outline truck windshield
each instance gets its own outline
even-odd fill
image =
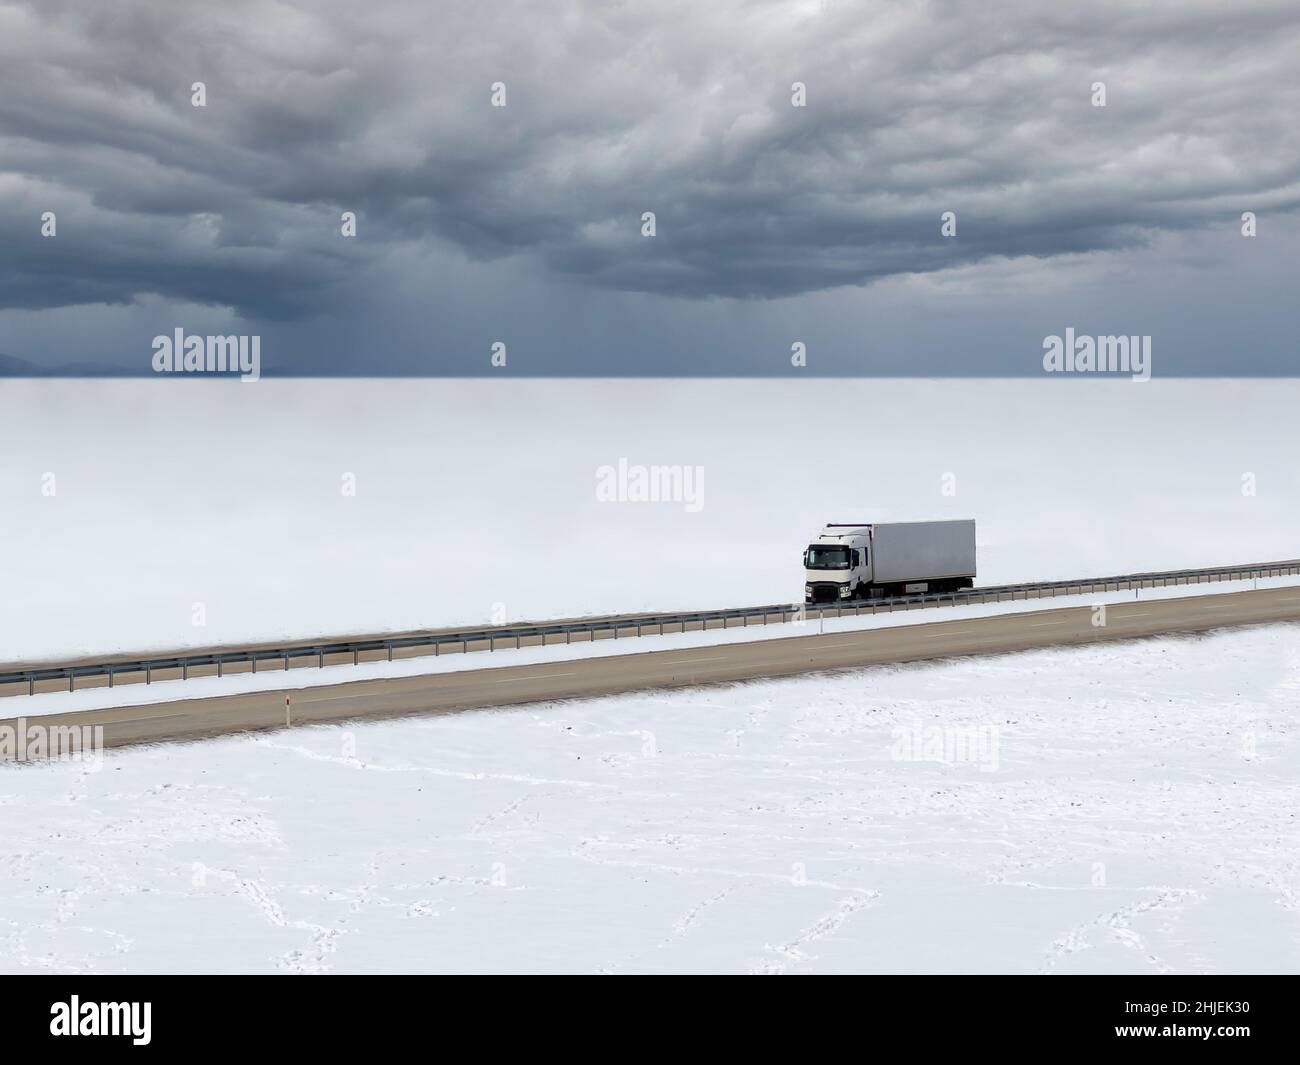
[[[805,568],[810,569],[820,569],[827,570],[848,569],[850,565],[850,553],[848,548],[843,546],[828,546],[810,545],[806,551],[805,560]]]

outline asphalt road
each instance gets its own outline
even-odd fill
[[[1107,605],[1105,626],[1095,626],[1091,607],[1072,607],[850,632],[841,632],[577,660],[478,669],[416,677],[360,681],[292,690],[292,724],[449,712],[533,702],[614,694],[622,692],[730,682],[819,671],[1133,638],[1175,632],[1195,632],[1228,626],[1300,620],[1300,587],[1262,590]],[[105,746],[173,739],[193,739],[242,731],[285,727],[284,690],[42,716],[43,725],[103,725]],[[25,695],[4,700],[3,709],[15,713],[0,724],[14,726]]]

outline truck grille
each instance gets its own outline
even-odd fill
[[[833,602],[839,600],[839,591],[842,586],[838,583],[818,582],[810,585],[811,597],[812,602]]]

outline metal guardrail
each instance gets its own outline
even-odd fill
[[[562,622],[492,627],[457,631],[243,649],[61,666],[54,665],[0,672],[0,686],[26,683],[28,695],[34,694],[36,682],[66,679],[71,692],[78,678],[107,677],[110,688],[119,675],[141,673],[149,684],[155,671],[178,670],[186,680],[191,668],[215,665],[219,677],[227,665],[248,663],[255,674],[259,663],[276,664],[287,671],[291,661],[315,658],[322,667],[327,656],[350,654],[355,665],[363,653],[385,652],[389,662],[395,650],[432,646],[435,656],[452,647],[466,654],[472,645],[485,643],[490,651],[501,641],[513,641],[518,648],[522,640],[564,636],[567,644],[575,634],[586,634],[592,641],[605,632],[617,639],[622,631],[641,636],[649,627],[657,636],[669,628],[698,624],[706,630],[711,622],[721,621],[724,629],[734,620],[784,623],[802,617],[842,617],[944,605],[977,604],[1134,589],[1300,575],[1300,559],[1276,562],[1194,570],[1162,571],[1078,580],[1039,582],[967,589],[951,592],[821,604],[779,604],[746,608],[594,618]]]

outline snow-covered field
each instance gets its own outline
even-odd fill
[[[0,971],[725,971],[1227,972],[1300,970],[1300,628],[1275,627],[391,722],[358,723],[110,752],[87,764],[0,765]],[[7,566],[0,610],[0,661],[604,612],[751,604],[799,597],[801,547],[824,521],[975,517],[983,584],[1300,556],[1299,381],[490,381],[187,382],[0,381],[0,538]],[[699,495],[658,503],[601,501],[601,469],[621,464],[689,469]],[[776,635],[779,627],[587,648],[496,653],[491,662]],[[474,656],[318,670],[320,680],[487,664]],[[232,688],[254,678],[153,685],[150,698]],[[14,714],[74,708],[58,693],[6,701]],[[134,686],[75,694],[78,706],[140,694]],[[828,628],[932,620],[924,613]]]
[[[1300,657],[1294,625],[1174,638],[423,719],[298,729],[277,734],[108,752],[97,770],[74,764],[0,767],[0,969],[30,971],[260,971],[1187,972],[1294,971],[1300,967]]]
[[[0,540],[6,562],[0,624],[0,661],[593,613],[787,602],[801,595],[800,550],[825,521],[973,517],[978,521],[981,581],[988,584],[1300,556],[1299,381],[883,380],[488,380],[364,381],[0,381]],[[699,496],[661,503],[601,502],[599,468],[626,465],[700,468]]]

